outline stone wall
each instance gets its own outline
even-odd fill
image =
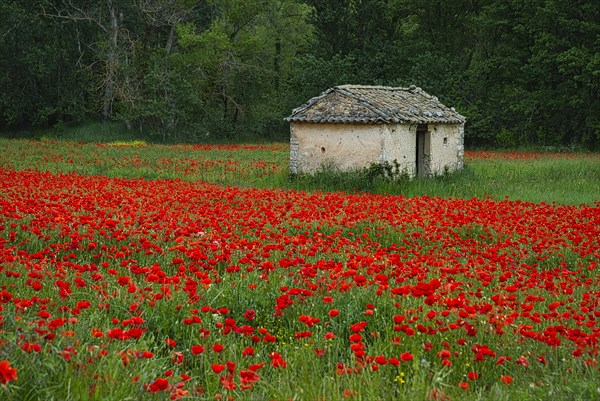
[[[427,127],[430,134],[431,158],[430,173],[434,175],[444,173],[445,170],[454,171],[463,168],[464,160],[464,126],[456,124],[431,124]]]
[[[381,161],[381,151],[382,143],[381,131],[385,125],[346,124],[296,123],[292,121],[291,125],[290,152],[290,168],[293,173],[312,173],[322,168],[333,167],[343,171],[358,169]]]
[[[399,163],[401,171],[406,172],[409,176],[414,176],[416,172],[416,125],[396,124],[390,124],[388,125],[383,125],[382,133],[383,137],[381,153],[382,154],[381,161],[393,162],[395,160]]]
[[[299,142],[298,138],[294,134],[291,128],[290,147],[290,171],[292,174],[296,174],[299,172],[298,169]]]
[[[416,146],[417,124],[332,124],[291,122],[290,127],[290,169],[292,173],[313,173],[323,168],[332,167],[344,171],[367,167],[372,163],[391,162],[395,160],[400,164],[400,168],[411,176],[416,175]],[[463,167],[464,153],[464,126],[455,124],[429,124],[427,128],[429,133],[429,174],[442,174],[445,170],[452,171]]]

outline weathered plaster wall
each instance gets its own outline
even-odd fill
[[[344,171],[363,167],[375,162],[380,162],[382,142],[381,133],[382,125],[346,124],[292,123],[291,127],[290,150],[290,166],[292,173],[307,173],[314,172],[325,166],[331,165]]]
[[[395,160],[401,165],[400,169],[407,172],[410,176],[414,176],[416,171],[416,125],[411,125],[390,124],[388,125],[382,125],[382,135],[383,139],[382,143],[381,162],[387,161],[391,163]]]
[[[428,127],[431,137],[430,138],[430,174],[442,174],[447,166],[448,171],[453,171],[463,167],[464,153],[464,126],[455,124],[430,124]]]
[[[292,123],[290,125],[291,132],[290,143],[290,168],[292,173],[312,173],[325,166],[334,166],[341,170],[350,170],[364,167],[374,163],[397,160],[403,170],[413,177],[416,173],[416,137],[417,125],[397,124],[379,124],[375,125],[353,124]],[[428,129],[430,134],[429,165],[431,174],[440,174],[444,172],[445,167],[452,171],[463,167],[464,151],[463,143],[464,137],[464,126],[452,124],[429,124]]]

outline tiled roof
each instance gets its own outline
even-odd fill
[[[305,105],[293,110],[292,114],[285,120],[294,122],[333,123],[413,123],[418,124],[441,123],[465,123],[465,118],[453,109],[445,106],[434,96],[428,94],[420,88],[413,86],[408,88],[373,86],[345,85],[331,88],[327,90],[320,95],[311,99]]]

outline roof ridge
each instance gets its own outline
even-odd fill
[[[351,89],[368,89],[385,90],[402,91],[406,91],[425,92],[420,88],[415,85],[411,85],[407,87],[400,87],[384,86],[372,85],[350,84],[344,84],[342,85],[338,85],[332,88]]]
[[[417,86],[401,87],[362,85],[345,84],[332,87],[326,90],[303,105],[293,110],[287,121],[325,122],[332,123],[350,122],[367,123],[438,123],[464,123],[465,118],[454,109],[441,103],[437,97],[427,93]],[[338,102],[331,103],[330,99],[334,99],[336,95],[340,97]],[[347,109],[340,108],[343,103]]]
[[[382,118],[386,119],[390,117],[385,113],[380,110],[375,106],[374,106],[372,102],[362,96],[358,95],[346,90],[348,88],[339,86],[334,88],[339,90],[337,91],[341,94],[352,98],[363,104],[370,110]]]

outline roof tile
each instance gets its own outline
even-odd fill
[[[436,123],[465,123],[465,117],[456,112],[453,108],[446,107],[434,96],[428,94],[420,88],[413,86],[407,88],[395,87],[350,85],[344,85],[330,88],[318,96],[311,99],[304,105],[294,110],[286,120],[294,122],[337,123],[413,123],[421,124]]]

